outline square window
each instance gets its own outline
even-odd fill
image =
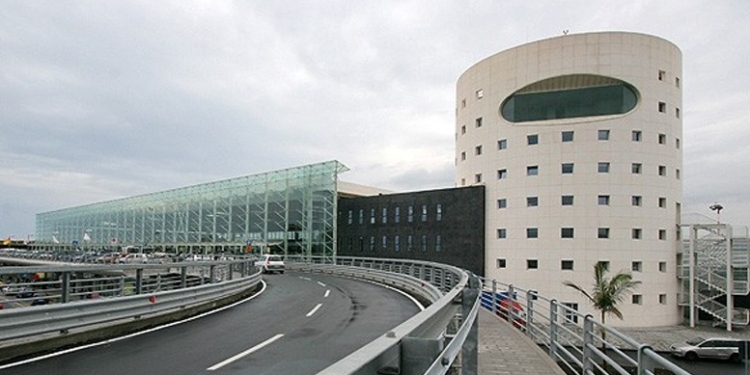
[[[569,228],[561,228],[561,238],[574,238],[574,228],[573,228],[567,227]]]
[[[658,268],[660,273],[661,272],[665,273],[667,270],[667,263],[664,261],[662,261],[658,263]]]
[[[466,152],[461,152],[461,160],[464,161],[466,160]]]
[[[642,233],[642,229],[638,228],[633,228],[632,231],[632,239],[641,239]]]
[[[658,206],[661,208],[666,208],[667,202],[666,198],[664,197],[659,197],[658,200]]]
[[[507,178],[507,171],[506,169],[502,169],[497,171],[498,179],[503,179]]]
[[[610,162],[599,162],[598,165],[598,173],[609,173]]]
[[[564,163],[562,164],[561,165],[561,173],[564,174],[572,174],[574,171],[574,163]]]
[[[527,135],[527,144],[530,145],[534,145],[538,144],[538,135],[534,134],[536,135]]]
[[[634,272],[642,272],[642,262],[640,261],[633,261],[631,264],[631,270]]]
[[[596,263],[600,264],[602,266],[604,271],[609,271],[610,267],[610,262],[608,261],[600,261]]]
[[[666,103],[664,102],[659,102],[658,105],[658,111],[661,113],[666,113],[667,109],[666,108]]]
[[[635,195],[631,197],[631,200],[632,206],[642,206],[642,196],[639,196]]]
[[[475,126],[476,128],[480,128],[482,125],[482,121],[483,121],[481,117],[475,119]]]
[[[574,139],[574,131],[563,131],[561,134],[562,143],[563,142],[572,142]]]
[[[496,268],[506,268],[507,264],[506,259],[504,258],[497,258],[496,261]]]
[[[597,235],[599,239],[608,239],[609,237],[609,228],[598,228]]]
[[[658,232],[658,236],[659,240],[666,240],[667,238],[667,231],[663,229],[660,229]]]
[[[498,140],[498,150],[502,150],[507,149],[507,139],[501,139],[503,140]]]
[[[636,142],[640,142],[642,139],[642,131],[637,130],[633,130],[635,131],[632,131],[632,141]]]
[[[527,207],[534,207],[538,206],[538,197],[534,196],[535,197],[527,197]]]
[[[502,209],[507,207],[507,201],[504,197],[503,199],[498,199],[497,201],[497,205],[498,209]]]
[[[658,168],[658,172],[659,176],[666,176],[667,172],[666,166],[659,166]]]
[[[537,176],[538,174],[538,166],[528,166],[527,169],[527,176]]]
[[[538,228],[527,228],[526,230],[527,234],[527,238],[538,238]]]
[[[476,98],[479,99],[483,98],[483,89],[480,89],[476,91]]]
[[[527,259],[527,269],[538,269],[538,260],[534,259]]]
[[[666,71],[663,70],[659,70],[658,73],[658,79],[661,81],[665,81],[666,79]]]
[[[632,297],[632,303],[635,304],[641,305],[642,303],[642,295],[640,294],[633,294]]]
[[[598,130],[598,140],[609,140],[610,132],[610,130],[604,129],[600,129],[602,130]]]
[[[574,196],[572,195],[565,195],[561,196],[561,204],[564,206],[572,206],[574,203]]]
[[[504,229],[497,229],[497,238],[500,239],[505,239],[507,235],[506,229],[502,228]]]
[[[572,260],[562,260],[561,263],[561,269],[564,270],[574,270],[574,261]]]
[[[665,294],[659,294],[659,303],[663,305],[666,305],[667,303],[667,295]]]
[[[658,137],[658,143],[661,144],[666,144],[666,135],[664,134],[659,134]]]
[[[480,145],[475,147],[475,155],[481,155],[482,153],[482,146]]]
[[[598,198],[598,205],[609,205],[610,200],[610,196],[608,195],[599,195]]]
[[[475,183],[481,183],[482,181],[482,174],[475,174]]]
[[[642,164],[640,163],[632,163],[631,166],[631,172],[634,174],[641,174],[642,170]]]
[[[578,309],[578,304],[569,302],[563,302],[564,310],[564,323],[569,324],[577,324],[578,322],[579,313],[577,313]]]

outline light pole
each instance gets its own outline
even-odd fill
[[[717,215],[717,224],[720,224],[720,213],[723,208],[723,206],[717,203],[715,203],[709,207],[710,210],[715,211],[716,211]]]

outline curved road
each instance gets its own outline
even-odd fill
[[[267,289],[257,298],[228,309],[197,319],[152,332],[12,367],[0,368],[0,374],[28,375],[45,374],[120,374],[124,375],[203,374],[314,374],[366,344],[416,314],[420,310],[409,298],[395,291],[364,282],[321,275],[289,273],[266,277]]]

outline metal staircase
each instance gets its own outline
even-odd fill
[[[714,318],[714,325],[725,325],[730,331],[733,325],[750,325],[750,310],[734,307],[734,296],[747,296],[750,292],[750,284],[748,275],[750,246],[747,230],[740,236],[733,235],[733,228],[726,224],[691,224],[682,226],[683,240],[678,256],[680,267],[678,274],[681,282],[680,305],[689,309],[691,327],[695,325],[695,313],[698,309]]]

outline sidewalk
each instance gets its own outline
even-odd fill
[[[506,321],[499,318],[484,309],[479,310],[479,337],[478,341],[479,373],[483,375],[496,374],[553,375],[565,375],[565,373],[541,348],[522,332],[514,327]]]

